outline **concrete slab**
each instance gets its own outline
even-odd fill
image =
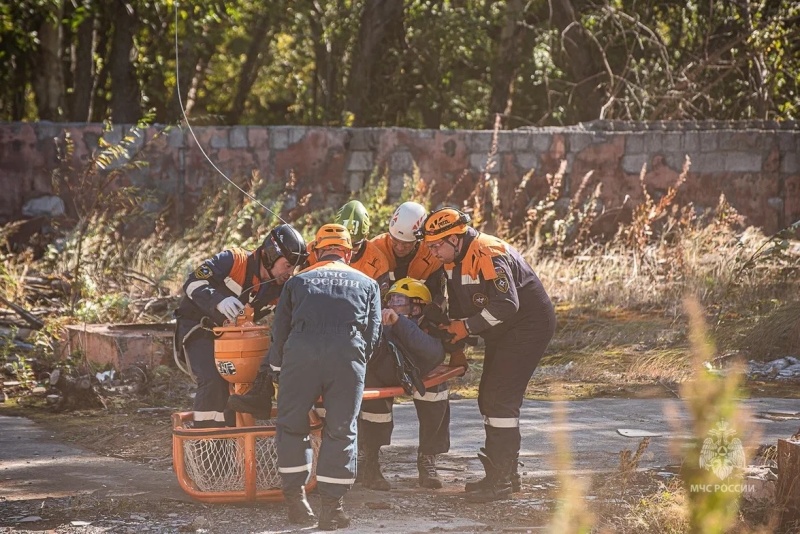
[[[678,461],[671,456],[669,449],[670,437],[689,438],[689,416],[682,401],[675,399],[591,399],[565,403],[567,425],[575,470],[579,472],[600,472],[618,469],[620,450],[637,448],[638,440],[624,437],[617,433],[616,428],[636,428],[662,434],[662,438],[653,436],[640,467],[661,467]],[[522,450],[520,456],[525,465],[524,470],[528,477],[547,476],[555,473],[555,464],[552,456],[553,436],[556,430],[554,417],[555,403],[547,401],[524,401],[521,413]],[[451,401],[451,447],[448,457],[467,460],[465,476],[483,473],[475,454],[484,443],[483,422],[476,402],[472,400]],[[749,437],[759,435],[758,443],[776,443],[777,439],[791,436],[798,428],[798,420],[770,420],[756,417],[759,412],[772,411],[799,411],[800,399],[757,398],[742,401],[752,415],[747,428],[739,436],[746,444]],[[414,408],[412,402],[395,406],[395,426],[392,447],[416,447],[417,439]],[[667,413],[676,413],[679,429],[673,428]]]
[[[156,500],[169,499],[191,502],[190,498],[182,491],[172,471],[159,471],[147,466],[109,457],[99,456],[63,443],[38,424],[24,418],[2,416],[0,420],[0,501],[54,498],[90,494],[99,497],[135,497],[142,500]]]
[[[83,324],[66,326],[57,347],[56,353],[63,359],[76,352],[80,352],[90,361],[97,364],[109,365],[119,372],[138,363],[143,363],[152,368],[162,364],[169,364],[173,359],[173,344],[174,324],[166,323],[155,323],[153,324]]]
[[[394,438],[385,472],[388,478],[403,481],[388,493],[370,491],[357,485],[347,498],[347,509],[353,511],[357,521],[348,533],[485,531],[493,528],[492,520],[471,518],[456,504],[461,502],[464,478],[481,476],[482,469],[475,455],[484,440],[483,424],[475,400],[452,401],[451,452],[442,458],[440,473],[446,485],[441,491],[421,490],[414,484],[417,435],[416,415],[412,402],[396,405]],[[192,501],[180,488],[172,472],[156,470],[144,465],[92,454],[60,442],[45,429],[23,418],[0,416],[0,504],[35,510],[36,499],[90,495],[99,499],[125,497],[144,504],[144,509],[155,508],[157,501],[174,500],[178,506]],[[594,399],[566,403],[566,427],[569,432],[575,473],[605,473],[617,470],[620,450],[636,448],[639,440],[618,435],[617,428],[636,428],[664,435],[653,438],[639,466],[655,468],[678,463],[669,453],[669,436],[688,437],[687,430],[674,429],[664,410],[672,410],[679,427],[688,428],[688,416],[680,401],[665,399]],[[536,479],[555,475],[552,439],[555,428],[555,403],[542,401],[525,401],[522,415],[522,474],[527,484],[536,487]],[[775,421],[753,417],[743,437],[759,433],[758,443],[773,443],[797,431],[797,420]],[[258,504],[244,509],[265,519],[258,532],[294,532],[286,523],[281,505]],[[800,401],[791,399],[752,399],[744,402],[753,413],[769,411],[798,411]],[[151,529],[157,524],[158,532],[174,532],[164,522],[183,519],[184,514],[138,520],[145,513],[138,511],[126,521],[139,522]],[[521,507],[528,511],[538,507],[547,510],[546,504],[529,497],[502,503],[506,507]],[[194,509],[211,516],[215,510],[230,511],[234,505],[204,505]],[[417,509],[420,494],[432,496],[423,515]],[[84,512],[80,520],[101,520]],[[413,530],[402,516],[414,517]],[[9,520],[8,524],[19,524],[23,519]],[[30,515],[33,511],[20,511],[18,515]],[[230,523],[230,514],[219,526]],[[536,530],[539,526],[533,524],[525,530]],[[383,513],[388,502],[392,508]]]

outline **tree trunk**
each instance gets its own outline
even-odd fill
[[[605,71],[602,61],[602,53],[578,20],[570,0],[550,0],[551,14],[551,24],[561,32],[562,46],[566,57],[559,62],[564,70],[570,73],[575,86],[571,100],[575,116],[570,118],[577,122],[594,120],[600,118],[602,108],[605,102],[604,90],[600,83]],[[558,58],[558,54],[554,54],[554,58]]]
[[[39,46],[36,59],[36,63],[32,71],[32,81],[38,113],[39,120],[60,121],[64,120],[65,102],[64,98],[65,92],[62,59],[62,34],[61,21],[64,9],[63,1],[48,3],[49,12],[38,29]]]
[[[89,110],[89,122],[101,122],[107,118],[108,112],[108,99],[109,55],[109,32],[103,29],[112,25],[113,15],[102,3],[98,7],[93,26],[96,43],[94,53],[102,59],[102,63],[92,82],[91,99]]]
[[[27,82],[29,79],[29,71],[28,58],[18,55],[13,60],[17,67],[12,69],[11,80],[11,84],[13,89],[10,106],[10,121],[22,121],[25,116],[26,108],[26,94]]]
[[[380,67],[390,55],[393,47],[402,42],[403,32],[403,0],[367,0],[361,16],[357,43],[350,69],[347,93],[347,110],[354,115],[354,126],[363,126],[380,119],[379,113],[370,113],[370,108],[378,107],[385,100],[387,85],[380,83]],[[388,110],[389,115],[394,114]]]
[[[341,118],[341,110],[338,104],[339,79],[340,77],[339,68],[343,51],[339,47],[336,36],[328,33],[322,23],[324,15],[317,2],[311,2],[311,7],[308,14],[308,18],[313,45],[315,72],[315,81],[318,91],[313,98],[321,105],[321,111],[319,115],[319,120],[323,125],[338,124]]]
[[[83,5],[87,8],[87,16],[76,29],[75,44],[72,50],[73,55],[72,60],[73,90],[69,107],[69,117],[71,121],[84,122],[90,120],[90,110],[92,98],[92,92],[95,74],[94,61],[95,33],[94,29],[95,21],[94,8],[91,0],[85,0]]]
[[[257,17],[250,32],[251,40],[247,50],[245,60],[240,72],[236,92],[228,116],[228,124],[237,124],[243,113],[247,98],[257,77],[259,69],[262,63],[262,53],[265,43],[271,35],[270,28],[271,17],[274,7],[267,6]]]
[[[120,124],[129,124],[136,123],[141,117],[141,113],[139,101],[139,86],[133,61],[135,52],[134,42],[137,20],[134,14],[132,6],[123,0],[115,0],[113,11],[114,30],[109,57],[111,84],[111,117],[114,122]]]
[[[533,34],[524,24],[525,6],[522,0],[508,0],[506,7],[505,23],[502,29],[491,66],[491,93],[487,119],[485,129],[493,129],[495,115],[500,114],[504,116],[510,115],[512,106],[512,90],[514,78],[522,57],[530,55],[533,42],[529,37]],[[504,124],[509,124],[507,119]]]

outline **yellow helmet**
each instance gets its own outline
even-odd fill
[[[331,223],[323,225],[318,231],[315,237],[315,249],[319,250],[326,247],[337,246],[352,250],[352,240],[349,232],[345,226]]]
[[[435,241],[451,235],[458,235],[463,234],[467,231],[467,226],[471,221],[470,216],[454,208],[442,208],[431,213],[426,219],[423,226],[423,235],[426,242]]]
[[[390,288],[387,293],[387,297],[392,294],[400,294],[410,298],[411,299],[417,299],[426,304],[431,302],[432,299],[430,291],[424,283],[416,279],[408,277],[405,277],[395,282]]]

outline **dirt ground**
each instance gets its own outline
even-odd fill
[[[383,456],[384,472],[393,485],[392,492],[378,492],[356,485],[348,496],[346,509],[357,524],[365,524],[379,532],[474,532],[479,531],[532,532],[547,528],[558,509],[559,480],[554,477],[530,477],[522,466],[523,490],[510,501],[466,506],[463,497],[464,467],[446,458],[440,468],[446,488],[436,491],[420,489],[417,485],[413,449],[391,446]],[[0,501],[0,532],[221,532],[289,532],[280,504],[226,505],[179,501],[145,502],[133,499],[108,499],[85,495],[71,498],[30,501]],[[192,384],[167,373],[168,379],[155,381],[148,390],[108,398],[108,409],[54,413],[40,401],[27,399],[15,407],[10,401],[0,405],[0,414],[28,417],[47,428],[62,441],[97,453],[147,465],[157,470],[172,471],[172,441],[169,414],[188,409]],[[627,471],[586,479],[589,507],[601,526],[612,532],[642,532],[636,525],[636,514],[642,503],[655,494],[669,494],[675,480],[653,471]],[[557,391],[572,398],[596,396],[639,398],[675,396],[675,387],[664,382],[623,384],[608,382],[580,383],[542,375],[531,382],[531,390],[546,396]],[[798,388],[778,387],[771,383],[751,383],[750,389],[762,396],[797,396]]]

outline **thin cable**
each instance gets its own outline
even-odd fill
[[[185,123],[197,146],[205,158],[216,171],[228,182],[248,198],[273,215],[284,224],[288,225],[294,230],[280,215],[269,208],[262,203],[255,197],[243,189],[229,178],[211,159],[203,148],[194,132],[189,120],[187,113],[182,100],[180,84],[178,22],[178,6],[179,2],[176,1],[174,5],[175,19],[175,39],[176,87],[179,104]],[[293,265],[293,271],[297,269],[301,262],[308,255],[303,253],[301,245],[298,243],[298,249],[295,254],[297,257]],[[278,277],[274,277],[262,283],[274,282]],[[271,271],[275,264],[267,269],[271,277],[273,276]],[[277,235],[273,235],[273,239],[278,246]],[[278,248],[285,258],[286,256],[279,244]],[[263,261],[259,253],[259,264]]]
[[[194,132],[189,120],[182,100],[180,84],[179,67],[179,51],[178,28],[178,4],[177,0],[174,5],[175,7],[175,49],[176,71],[176,87],[179,104],[185,123],[203,156],[218,173],[244,195],[273,215],[284,224],[288,224],[280,215],[269,208],[262,203],[255,197],[243,189],[233,181],[222,171],[217,166],[208,155],[203,148]]]

